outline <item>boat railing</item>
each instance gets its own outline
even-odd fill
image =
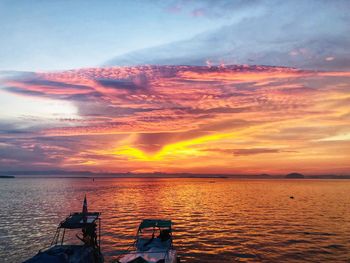
[[[118,252],[118,255],[131,254],[145,254],[160,253],[167,253],[173,249],[166,249],[168,250],[160,251],[128,251]]]

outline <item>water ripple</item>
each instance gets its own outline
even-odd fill
[[[72,211],[81,210],[81,202],[85,193],[88,197],[89,209],[102,212],[102,249],[108,263],[132,243],[140,220],[144,218],[168,218],[173,220],[175,244],[184,262],[350,262],[350,181],[314,180],[295,181],[291,180],[256,180],[204,179],[98,179],[94,182],[88,179],[18,179],[0,181],[0,256],[3,262],[20,262],[49,244],[58,222]],[[292,193],[296,198],[292,200],[288,197]]]

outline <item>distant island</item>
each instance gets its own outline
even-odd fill
[[[58,170],[44,170],[38,171],[0,171],[0,178],[18,178],[29,177],[33,178],[37,177],[42,178],[42,177],[49,178],[116,178],[213,178],[224,179],[228,178],[237,179],[350,179],[350,175],[321,174],[307,175],[307,176],[297,172],[293,172],[286,175],[278,174],[271,175],[266,173],[254,174],[229,174],[197,173],[178,173],[156,172],[146,172],[142,173],[130,172],[104,172],[80,171]]]
[[[5,175],[0,175],[0,178],[4,179],[9,178],[15,178],[15,176]]]
[[[290,173],[285,176],[285,178],[290,179],[302,179],[306,177],[304,175],[299,173],[293,172],[294,173]]]

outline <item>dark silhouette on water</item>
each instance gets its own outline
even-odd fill
[[[103,263],[104,259],[101,250],[101,227],[100,212],[88,212],[86,196],[85,195],[82,212],[71,213],[67,218],[60,223],[49,248],[44,250],[40,250],[38,254],[24,262],[25,263],[44,263],[48,262],[63,263]],[[84,243],[79,245],[67,244],[65,242],[65,233],[69,230],[80,230],[82,231],[82,238],[78,234],[77,237]]]
[[[16,177],[14,176],[0,175],[0,178],[5,179],[12,179]]]
[[[290,179],[302,179],[306,177],[304,175],[299,173],[293,172],[294,173],[290,173],[285,176],[285,178]]]

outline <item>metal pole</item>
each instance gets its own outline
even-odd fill
[[[55,244],[57,245],[57,242],[59,238],[59,235],[60,229],[58,228],[57,227],[56,232],[53,239],[52,240],[50,247],[51,246]]]
[[[63,233],[61,240],[61,245],[63,245],[64,238],[65,234],[65,230],[64,228]]]
[[[101,254],[101,220],[99,217],[99,251]]]
[[[56,238],[55,244],[57,245],[61,231],[59,228],[58,233],[58,234]]]
[[[54,236],[51,242],[50,246],[52,246],[54,244],[57,234],[58,229],[57,228]]]

